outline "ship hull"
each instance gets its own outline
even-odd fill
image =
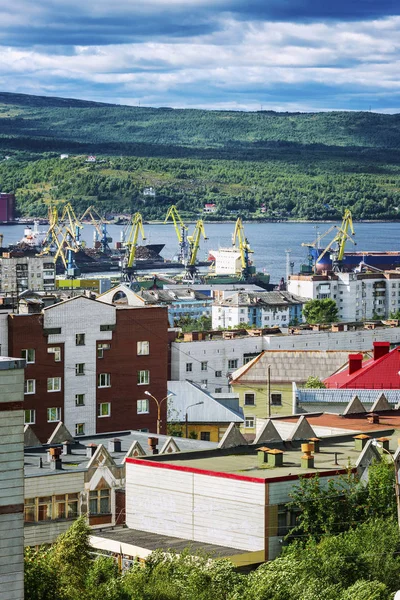
[[[345,253],[343,260],[341,264],[341,268],[346,271],[352,271],[362,263],[383,271],[400,268],[400,251],[384,252],[351,252]],[[316,265],[316,272],[328,271],[332,270],[332,261],[329,254],[327,252]],[[311,249],[311,253],[314,263],[323,251],[321,250]]]

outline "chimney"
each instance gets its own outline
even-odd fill
[[[62,468],[62,462],[60,458],[62,452],[62,448],[60,447],[50,447],[49,451],[50,457],[50,469],[53,470],[61,470]]]
[[[374,360],[375,361],[389,353],[390,349],[390,342],[375,342],[377,341],[373,342]]]
[[[71,447],[71,442],[68,440],[67,440],[63,442],[62,451],[62,455],[65,455],[72,454]]]
[[[268,461],[268,465],[274,467],[279,467],[283,466],[283,451],[278,449],[267,450]]]
[[[319,453],[320,451],[320,445],[321,439],[316,437],[312,437],[314,438],[309,438],[309,442],[313,443],[314,447],[314,453]]]
[[[378,441],[381,446],[380,448],[378,445],[378,450],[382,455],[385,451],[389,452],[389,445],[390,439],[385,437],[379,437],[381,438],[377,438],[377,443]]]
[[[301,444],[301,449],[303,453],[301,457],[301,468],[314,468],[314,457],[312,453],[314,449],[314,444],[312,441],[311,443],[307,443]]]
[[[379,424],[379,414],[375,413],[368,413],[366,419],[367,417],[367,421],[372,424]]]
[[[349,363],[348,374],[350,375],[359,370],[362,368],[363,355],[361,354],[349,354]]]
[[[150,448],[152,454],[158,454],[159,452],[157,448],[158,440],[158,438],[154,437],[149,437],[148,440],[148,444]]]
[[[266,447],[261,447],[257,449],[258,462],[259,466],[263,466],[268,460],[268,456],[267,452],[270,451],[270,448]]]
[[[121,452],[121,440],[118,438],[114,438],[108,441],[108,450],[110,453]]]
[[[360,434],[358,435],[353,437],[355,444],[355,450],[359,451],[361,452],[370,438],[371,437],[365,434]]]
[[[97,449],[97,445],[93,443],[91,443],[86,446],[86,456],[89,458],[91,458],[95,453]]]

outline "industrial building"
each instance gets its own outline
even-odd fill
[[[0,192],[0,222],[6,223],[15,221],[15,195],[12,193],[6,193]]]

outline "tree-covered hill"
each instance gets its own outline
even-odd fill
[[[316,113],[235,112],[118,106],[78,100],[0,93],[0,191],[15,191],[21,214],[44,215],[49,201],[71,201],[79,209],[93,203],[103,212],[127,212],[141,210],[146,218],[161,218],[169,204],[176,203],[189,216],[200,214],[205,202],[215,202],[219,210],[213,218],[226,218],[240,212],[245,218],[311,218],[316,219],[339,218],[344,206],[351,207],[356,219],[397,218],[400,207],[400,115],[342,112]],[[155,187],[156,197],[147,197],[142,193],[147,186]],[[95,165],[84,161],[89,153],[98,156]],[[70,154],[67,160],[60,161],[60,153]]]

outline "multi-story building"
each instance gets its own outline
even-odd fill
[[[14,220],[15,216],[15,195],[12,193],[5,193],[1,192],[0,195],[0,222],[10,222]]]
[[[6,252],[0,259],[0,291],[12,294],[20,293],[26,290],[42,291],[55,290],[55,265],[53,259],[48,257],[28,256],[12,257]]]
[[[258,327],[287,327],[292,324],[297,324],[302,322],[302,307],[308,300],[285,291],[277,291],[275,292],[238,292],[214,303],[212,310],[212,326],[216,329],[220,327],[224,328],[235,327],[241,324],[247,324]]]
[[[74,435],[90,435],[103,432],[121,431],[127,429],[156,430],[157,404],[143,392],[148,391],[159,400],[167,395],[168,337],[167,309],[160,307],[146,307],[140,308],[118,307],[80,296],[44,308],[39,314],[10,314],[1,324],[8,327],[8,352],[25,359],[27,364],[25,375],[25,423],[30,424],[40,440],[45,443],[52,432],[56,423],[62,421]],[[163,405],[162,412],[163,428],[166,422],[166,411]]]
[[[24,378],[24,361],[19,359],[0,357],[0,515],[0,595],[3,600],[23,600],[24,594],[24,556],[23,552],[24,538],[23,528],[24,476],[23,472],[24,464],[23,404]]]
[[[387,271],[382,273],[331,273],[323,275],[291,275],[289,279],[288,290],[293,293],[312,299],[333,299],[336,303],[338,310],[338,317],[340,321],[357,321],[386,318],[400,309],[400,271]]]

